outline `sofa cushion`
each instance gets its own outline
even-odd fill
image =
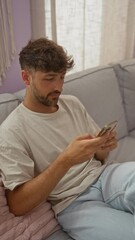
[[[14,107],[17,107],[19,103],[18,99],[14,95],[6,93],[2,94],[0,94],[0,114],[1,112],[0,117],[0,125],[9,114],[10,113],[16,108]]]
[[[135,138],[135,130],[131,131],[129,133],[130,136]]]
[[[121,61],[119,65],[115,65],[114,68],[116,75],[118,79],[121,91],[121,97],[122,95],[124,105],[127,122],[127,126],[129,131],[133,131],[131,130],[135,129],[135,59],[130,60],[122,61]]]
[[[51,207],[50,203],[46,202],[43,203],[39,206],[35,208],[30,212],[27,214],[23,216],[16,217],[11,213],[9,211],[6,200],[4,186],[3,188],[1,177],[0,179],[0,239],[5,240],[41,240],[44,236],[44,239],[54,232],[60,229],[58,223],[54,217],[54,214],[51,208]]]
[[[135,138],[130,136],[126,136],[128,137],[124,137],[124,138],[119,140],[118,143],[118,144],[117,148],[112,151],[109,155],[108,161],[109,160],[116,162],[122,162],[135,161]]]
[[[18,98],[20,102],[22,102],[24,98],[26,90],[25,88],[23,89],[18,91],[14,93],[14,96]]]
[[[77,96],[82,102],[86,108],[88,112],[94,119],[101,128],[103,125],[110,122],[114,120],[118,120],[117,133],[118,131],[118,139],[123,137],[127,135],[127,128],[124,110],[117,80],[114,72],[112,67],[98,67],[90,69],[77,73],[67,76],[65,80],[64,88],[63,93]]]

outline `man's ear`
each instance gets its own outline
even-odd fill
[[[26,70],[22,70],[22,78],[25,84],[25,85],[29,85],[30,83],[30,76],[28,71]]]

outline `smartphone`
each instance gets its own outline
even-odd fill
[[[118,121],[116,120],[108,124],[104,125],[104,126],[97,135],[97,137],[102,136],[107,132],[110,131],[110,132],[114,130],[117,125]]]

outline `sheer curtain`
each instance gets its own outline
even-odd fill
[[[131,58],[134,56],[135,36],[135,0],[103,0],[103,4],[102,25],[102,32],[101,43],[100,62],[103,63],[114,62],[122,59]]]
[[[43,4],[41,8],[45,10],[38,16],[33,15],[35,19],[39,18],[44,16],[44,24],[34,24],[34,29],[41,29],[41,32],[44,28],[44,33],[39,34],[38,37],[45,35],[52,39],[60,44],[65,47],[69,53],[73,55],[76,64],[73,71],[75,72],[78,71],[99,65],[115,62],[123,59],[130,58],[134,57],[135,35],[135,0],[66,0],[39,0],[39,2]],[[31,0],[32,8],[33,10],[35,5],[36,0]],[[33,16],[32,21],[33,23]]]
[[[1,0],[0,3],[0,85],[2,85],[2,82],[5,76],[7,70],[10,65],[12,60],[14,57],[16,52],[14,40],[13,24],[12,13],[11,0]]]

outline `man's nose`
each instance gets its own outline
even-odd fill
[[[61,78],[59,77],[58,77],[55,82],[55,90],[57,90],[61,92],[63,86],[63,82]]]

